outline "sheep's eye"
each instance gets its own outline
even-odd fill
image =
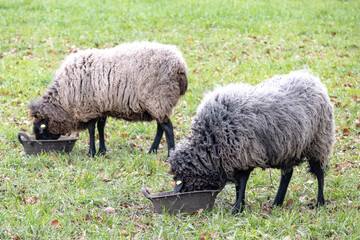
[[[41,124],[40,128],[43,129],[47,128],[46,127],[46,125],[45,124]]]

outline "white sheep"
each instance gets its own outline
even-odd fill
[[[90,136],[90,146],[89,155],[94,156],[96,152],[95,145],[95,126],[97,122],[100,143],[99,152],[103,154],[106,150],[104,138],[104,129],[107,116],[132,121],[157,121],[157,129],[156,136],[149,152],[156,151],[164,132],[165,134],[169,151],[175,147],[173,129],[170,116],[180,97],[185,94],[188,85],[187,74],[187,67],[181,53],[175,46],[149,42],[123,43],[113,48],[84,50],[68,56],[57,71],[55,77],[42,97],[29,104],[30,114],[35,118],[33,130],[37,139],[56,139],[62,135],[88,128]]]
[[[276,76],[255,86],[244,84],[231,84],[227,86],[218,88],[206,95],[198,108],[191,125],[191,136],[172,151],[169,158],[170,170],[176,182],[174,192],[222,189],[228,181],[234,182],[236,186],[236,202],[233,214],[243,211],[245,203],[245,189],[248,178],[252,170],[257,167],[264,168],[276,168],[281,169],[281,176],[280,185],[273,205],[281,205],[284,200],[289,182],[292,176],[294,167],[305,161],[309,162],[309,171],[317,177],[318,183],[317,207],[325,204],[323,191],[324,181],[324,173],[326,169],[334,140],[334,118],[333,109],[325,87],[318,78],[313,76],[305,71],[297,71],[286,75]]]

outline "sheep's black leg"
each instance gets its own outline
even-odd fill
[[[236,204],[239,200],[239,196],[240,186],[238,185],[235,186],[236,192],[236,200],[235,202]]]
[[[247,182],[251,172],[254,169],[249,169],[245,171],[238,171],[236,175],[237,180],[236,189],[236,201],[235,206],[232,212],[233,216],[234,215],[240,212],[243,212],[245,205],[245,191]]]
[[[319,171],[317,174],[318,186],[318,194],[316,206],[319,207],[325,205],[324,192],[324,173],[323,171]]]
[[[93,157],[94,157],[96,153],[95,142],[95,127],[97,120],[98,119],[93,119],[88,122],[88,127],[90,142],[89,153],[87,154]]]
[[[158,121],[157,123],[157,129],[155,138],[150,149],[148,153],[149,153],[149,154],[154,152],[157,153],[157,150],[161,140],[162,136],[164,132],[164,131],[160,123]]]
[[[105,141],[104,130],[106,122],[106,117],[103,117],[99,119],[97,123],[97,126],[99,134],[99,149],[98,154],[105,154],[106,150]]]
[[[175,148],[175,144],[173,128],[172,122],[171,122],[169,118],[169,121],[165,123],[161,123],[161,126],[165,133],[168,149],[168,158],[170,154],[170,150],[171,150]]]
[[[318,193],[316,207],[319,207],[324,205],[325,204],[324,193],[324,170],[321,168],[320,163],[320,162],[310,159],[309,162],[310,168],[310,172],[314,174],[317,178],[318,182]]]
[[[236,194],[236,201],[235,201],[236,203],[239,199],[239,196],[240,186],[238,185],[235,186]]]
[[[282,170],[281,173],[281,178],[279,188],[272,206],[279,206],[283,204],[289,183],[291,179],[293,173],[293,169],[285,171]]]

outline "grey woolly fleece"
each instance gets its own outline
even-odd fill
[[[245,170],[256,167],[265,168],[276,168],[288,170],[308,159],[314,159],[320,163],[322,170],[326,169],[334,140],[334,124],[333,109],[325,87],[318,78],[305,71],[296,71],[289,74],[276,76],[255,86],[244,84],[232,84],[218,88],[206,95],[199,106],[191,124],[191,136],[185,141],[181,142],[169,156],[170,170],[174,175],[183,177],[185,191],[189,191],[209,189],[220,189],[224,187],[227,181],[235,182],[234,170]]]
[[[87,127],[86,123],[93,119],[97,119],[103,116],[108,116],[133,121],[147,121],[156,120],[161,123],[169,120],[171,114],[179,99],[185,92],[187,88],[187,67],[181,53],[175,46],[150,42],[136,42],[134,43],[125,43],[113,48],[84,50],[68,56],[57,71],[55,77],[42,97],[29,105],[31,116],[40,119],[47,119],[49,126],[49,130],[54,134],[64,134],[79,130],[83,130]]]

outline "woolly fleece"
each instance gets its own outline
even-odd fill
[[[334,124],[333,109],[325,87],[318,78],[305,71],[298,71],[285,75],[276,76],[255,86],[239,83],[217,88],[212,92],[206,95],[199,106],[191,124],[191,136],[178,145],[177,149],[172,152],[169,158],[170,170],[175,176],[182,176],[184,180],[183,190],[188,191],[211,189],[222,189],[228,181],[237,182],[234,175],[237,170],[245,170],[256,167],[267,168],[277,168],[287,171],[304,161],[311,159],[320,163],[322,170],[326,169],[334,140]]]
[[[45,94],[39,99],[29,105],[31,115],[37,119],[46,119],[49,125],[49,131],[54,134],[65,134],[75,131],[87,129],[87,122],[93,119],[98,119],[104,116],[109,116],[130,121],[148,121],[155,120],[161,123],[169,120],[171,114],[179,99],[185,92],[187,88],[187,67],[181,53],[175,46],[149,42],[124,43],[116,47],[102,50],[98,49],[84,50],[68,56],[57,71],[52,83],[48,87]]]

